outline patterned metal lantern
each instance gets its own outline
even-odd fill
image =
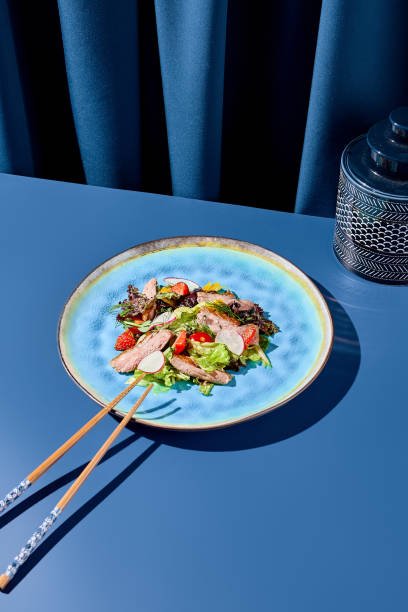
[[[342,155],[337,201],[334,251],[345,267],[363,277],[378,282],[394,284],[408,284],[408,107],[402,107],[391,111],[388,120],[380,121],[372,127],[366,135],[357,138],[348,144]]]

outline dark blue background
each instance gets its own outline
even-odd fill
[[[43,0],[34,4],[20,0],[5,0],[0,6],[0,171],[13,173],[231,202],[333,217],[341,151],[347,142],[387,115],[391,108],[407,104],[407,42],[408,3],[404,0],[288,0],[250,3],[240,0],[115,0]]]

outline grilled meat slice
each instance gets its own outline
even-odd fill
[[[146,296],[151,303],[148,307],[144,309],[142,316],[143,321],[150,320],[154,319],[156,308],[155,299],[157,291],[157,279],[152,277],[145,285],[142,292],[143,295]]]
[[[141,360],[148,355],[158,350],[162,350],[174,335],[170,330],[164,329],[147,336],[142,342],[125,351],[110,361],[112,366],[116,371],[121,373],[130,372],[136,369]]]
[[[154,318],[156,310],[156,304],[155,302],[143,312],[142,316],[142,320],[145,321],[150,320],[150,322]]]
[[[247,334],[253,330],[255,327],[255,332],[254,336],[250,341],[248,345],[248,346],[252,345],[256,345],[259,344],[259,328],[257,325],[253,324],[245,324],[247,325],[243,325],[236,328],[236,331],[241,335],[244,340],[247,336]]]
[[[210,373],[205,371],[195,364],[193,360],[190,357],[182,355],[173,355],[170,361],[174,368],[187,375],[198,378],[201,380],[208,381],[217,384],[228,384],[233,377],[229,374],[220,370],[216,370]]]
[[[244,300],[238,299],[228,294],[221,294],[214,292],[204,292],[200,291],[202,292],[197,292],[197,297],[198,303],[203,302],[214,301],[219,300],[225,303],[226,305],[230,306],[234,303],[239,304],[238,311],[250,310],[254,307],[254,303],[249,300]]]
[[[210,309],[206,307],[202,307],[197,315],[197,322],[201,325],[206,325],[214,334],[218,333],[221,329],[230,328],[234,328],[239,326],[239,321],[223,313]]]
[[[143,294],[150,300],[151,300],[156,297],[157,289],[157,279],[155,278],[151,278],[145,285],[142,291]]]

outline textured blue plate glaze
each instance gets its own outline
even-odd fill
[[[61,317],[58,336],[60,353],[66,369],[83,390],[99,403],[105,405],[123,390],[129,376],[116,373],[108,363],[117,354],[113,347],[119,331],[110,307],[126,295],[127,285],[131,282],[141,288],[150,277],[156,276],[160,284],[166,276],[184,277],[203,284],[217,281],[235,291],[240,297],[250,299],[260,304],[282,331],[272,340],[267,353],[274,367],[268,368],[253,364],[241,370],[228,386],[215,386],[210,396],[203,396],[195,385],[180,387],[165,394],[149,395],[136,415],[136,420],[153,426],[182,429],[204,429],[228,425],[257,416],[284,403],[302,391],[319,373],[325,364],[331,349],[333,337],[332,321],[326,302],[310,279],[293,264],[274,253],[256,245],[230,239],[198,236],[164,239],[139,245],[116,256],[101,265],[83,280],[67,302]],[[126,413],[140,394],[136,388],[118,406],[118,413]]]

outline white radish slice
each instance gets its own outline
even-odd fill
[[[194,291],[196,289],[200,289],[199,285],[193,281],[187,279],[171,277],[164,278],[164,282],[169,285],[174,285],[180,282],[182,282],[186,284],[190,292]]]
[[[165,359],[164,355],[161,351],[157,350],[143,358],[139,364],[137,368],[140,371],[153,374],[156,373],[162,369],[165,363]]]
[[[165,325],[176,320],[176,317],[173,312],[167,311],[154,318],[149,329],[151,329],[157,326]]]
[[[214,341],[225,344],[229,350],[233,353],[237,355],[241,355],[243,353],[245,346],[243,338],[233,329],[223,329],[217,333]]]

